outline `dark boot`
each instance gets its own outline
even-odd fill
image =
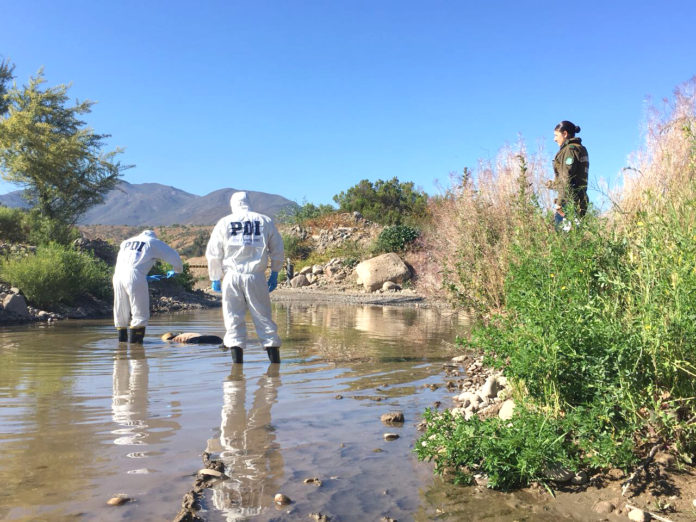
[[[241,347],[231,347],[233,362],[238,364],[242,364],[243,362],[243,351]]]
[[[271,363],[280,363],[279,347],[267,347],[266,349],[269,359]]]
[[[127,328],[117,328],[118,336],[118,341],[121,342],[127,342],[128,340],[128,333]]]
[[[145,327],[137,327],[135,328],[130,328],[128,331],[128,342],[133,343],[142,344],[144,339],[145,331]]]

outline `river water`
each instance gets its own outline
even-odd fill
[[[431,465],[417,461],[412,450],[419,433],[415,429],[423,410],[437,401],[449,406],[452,394],[444,388],[443,364],[454,354],[451,341],[468,327],[464,319],[430,309],[355,305],[277,303],[273,313],[284,341],[281,365],[270,365],[259,344],[250,343],[242,366],[232,364],[231,355],[215,346],[169,344],[158,339],[166,331],[187,331],[223,335],[220,309],[153,317],[143,347],[118,344],[111,321],[95,320],[0,328],[0,518],[8,520],[173,520],[201,465],[204,450],[222,459],[231,478],[206,491],[200,515],[207,520],[304,520],[318,511],[336,520],[379,520],[384,516],[399,520],[542,520],[545,507],[521,496],[448,486],[433,476]],[[382,413],[403,410],[406,421],[402,427],[388,427],[379,422]],[[134,500],[122,506],[106,506],[106,500],[122,492]],[[272,501],[278,491],[290,497],[293,504],[279,508]],[[384,441],[385,432],[398,433],[398,440]],[[304,479],[317,477],[322,485],[304,483]]]

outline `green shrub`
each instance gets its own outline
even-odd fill
[[[324,204],[316,205],[305,201],[302,206],[296,205],[281,210],[276,217],[276,220],[280,223],[286,223],[290,224],[301,225],[310,220],[319,218],[336,212],[336,210],[333,206]]]
[[[172,281],[179,285],[187,291],[192,291],[196,281],[195,277],[192,274],[188,263],[183,263],[183,270],[181,273],[177,273],[170,281]],[[166,275],[167,272],[173,269],[172,265],[161,261],[157,261],[147,275]]]
[[[304,260],[309,256],[312,251],[311,247],[307,243],[307,242],[294,235],[287,235],[283,234],[282,236],[284,244],[285,257],[288,257],[292,260]]]
[[[26,212],[22,210],[0,206],[0,240],[19,243],[26,242],[27,234],[26,226],[24,224]]]
[[[418,238],[420,233],[418,229],[407,225],[396,225],[384,228],[378,237],[376,242],[375,249],[378,252],[401,252],[410,244]]]
[[[67,225],[59,220],[51,219],[42,215],[37,209],[32,209],[26,214],[25,219],[26,228],[29,230],[26,241],[33,245],[46,245],[50,243],[58,243],[64,245],[68,245],[81,236],[77,228],[71,225]]]
[[[390,180],[378,180],[374,183],[366,179],[333,197],[341,212],[359,212],[367,219],[385,225],[396,225],[406,223],[418,223],[422,220],[426,213],[428,197],[426,193],[416,189],[413,182],[399,182],[398,178],[394,177]]]
[[[78,252],[54,242],[38,247],[35,254],[26,257],[9,259],[0,263],[0,277],[23,291],[30,303],[40,308],[50,309],[57,304],[73,304],[77,298],[87,293],[99,298],[108,299],[112,298],[112,269],[104,262],[96,259],[86,253]]]

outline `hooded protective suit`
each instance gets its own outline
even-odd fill
[[[161,260],[171,264],[175,272],[180,273],[183,269],[182,261],[178,253],[162,241],[158,239],[153,230],[145,230],[140,234],[122,242],[118,255],[113,279],[114,295],[114,321],[117,328],[128,328],[130,319],[130,328],[146,327],[150,314],[148,285],[146,277],[156,260]]]
[[[284,257],[284,248],[282,238],[270,217],[250,210],[246,192],[237,192],[232,195],[230,202],[232,213],[219,220],[215,226],[207,246],[206,254],[210,281],[222,280],[223,315],[226,330],[224,346],[246,348],[246,332],[245,315],[248,308],[255,326],[256,332],[264,347],[280,347],[281,341],[277,333],[277,327],[271,318],[271,305],[265,273],[270,258],[271,270],[277,272],[282,268]]]

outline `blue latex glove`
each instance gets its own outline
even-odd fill
[[[274,271],[272,271],[268,280],[268,287],[269,293],[276,289],[278,282],[278,272]]]
[[[211,282],[211,289],[215,292],[221,292],[221,285],[220,280],[215,280]]]
[[[176,274],[176,272],[172,270],[169,270],[166,274],[166,278],[169,279],[175,276]]]
[[[159,281],[163,276],[160,274],[156,274],[154,275],[150,275],[146,277],[147,281],[150,282],[155,281]]]

